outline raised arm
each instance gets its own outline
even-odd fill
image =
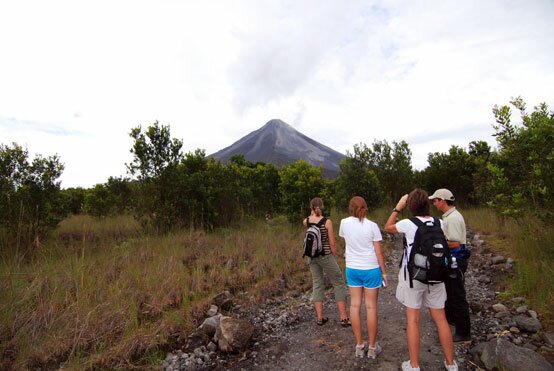
[[[406,207],[406,202],[409,194],[405,194],[405,195],[401,197],[396,206],[393,210],[387,221],[385,225],[385,231],[389,233],[398,233],[398,231],[396,227],[396,220],[399,213],[400,212]]]

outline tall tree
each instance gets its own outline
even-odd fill
[[[520,112],[521,124],[512,124],[511,113],[511,107],[507,105],[494,107],[493,112],[496,118],[495,135],[499,146],[498,157],[494,163],[489,166],[492,176],[490,184],[490,192],[495,195],[489,204],[505,215],[522,215],[527,209],[543,218],[550,220],[554,215],[554,114],[545,103],[540,104],[529,114],[526,110],[526,105],[520,96],[511,100],[510,104]]]
[[[333,204],[333,200],[331,198],[322,175],[323,170],[322,167],[316,167],[309,164],[303,160],[299,160],[291,164],[286,165],[279,169],[280,181],[280,190],[283,210],[285,214],[290,222],[298,222],[307,215],[310,200],[315,197],[322,197],[327,208],[330,209]]]
[[[134,157],[132,162],[127,165],[130,174],[137,177],[139,182],[138,193],[135,209],[135,214],[138,220],[145,226],[149,226],[160,232],[165,232],[172,228],[176,223],[175,207],[172,199],[169,195],[174,191],[177,180],[177,166],[182,158],[181,149],[183,141],[176,139],[171,139],[170,126],[160,125],[157,121],[143,132],[140,126],[132,129],[130,135],[134,141],[131,151]]]
[[[28,151],[14,142],[12,146],[0,144],[0,230],[0,237],[4,235],[3,243],[14,244],[18,247],[28,248],[33,240],[37,241],[55,227],[65,215],[65,211],[60,194],[60,183],[58,179],[61,175],[64,167],[57,155],[46,157],[38,155],[30,162]]]

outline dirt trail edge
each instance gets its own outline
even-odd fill
[[[378,314],[378,341],[383,347],[383,351],[376,360],[354,358],[355,340],[351,328],[344,328],[340,326],[337,310],[332,297],[327,297],[324,304],[325,314],[331,319],[324,326],[316,326],[315,315],[309,300],[309,293],[305,293],[293,303],[286,299],[280,303],[282,307],[288,308],[281,315],[295,318],[290,325],[279,327],[269,334],[265,334],[263,340],[257,340],[251,350],[240,359],[236,359],[225,365],[220,364],[220,369],[235,370],[356,370],[362,369],[381,370],[398,370],[402,361],[409,359],[405,332],[406,330],[404,308],[395,297],[396,286],[398,281],[398,258],[401,251],[401,242],[397,240],[387,264],[389,282],[388,287],[380,290]],[[443,370],[443,355],[434,324],[427,310],[422,310],[420,326],[421,343],[420,354],[420,366],[422,370]],[[462,370],[474,369],[468,359],[467,353],[469,344],[455,344],[456,358]],[[364,337],[367,341],[367,330],[363,328]],[[362,318],[365,318],[365,312],[362,308]]]

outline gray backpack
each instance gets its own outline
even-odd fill
[[[324,216],[318,223],[310,223],[308,217],[306,220],[307,224],[307,228],[304,240],[303,247],[303,257],[306,256],[312,258],[324,255],[324,249],[322,243],[320,226],[325,225],[326,219]]]

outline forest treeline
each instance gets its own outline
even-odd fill
[[[4,251],[9,246],[23,252],[30,248],[69,215],[84,213],[99,217],[130,212],[149,232],[162,233],[178,228],[199,228],[210,229],[226,226],[240,220],[283,214],[291,221],[299,221],[306,213],[309,200],[317,194],[329,205],[344,209],[353,195],[362,195],[372,208],[392,202],[416,186],[431,191],[437,188],[450,188],[462,204],[486,205],[498,211],[501,215],[517,217],[532,213],[545,220],[553,217],[554,209],[554,114],[544,102],[528,113],[524,102],[519,96],[506,105],[493,107],[496,148],[483,141],[471,141],[466,148],[452,146],[446,153],[434,152],[428,154],[428,166],[422,170],[413,170],[411,162],[411,151],[406,141],[389,143],[385,140],[356,144],[340,164],[340,175],[334,179],[324,179],[322,169],[301,160],[282,167],[267,163],[254,163],[237,154],[225,164],[206,156],[204,150],[183,153],[183,142],[171,137],[170,128],[156,122],[144,129],[139,126],[131,130],[133,160],[127,165],[129,177],[110,177],[106,182],[87,189],[81,188],[61,189],[59,179],[65,167],[58,156],[29,158],[28,150],[15,143],[8,145],[0,144],[0,242]],[[513,109],[521,115],[517,123],[512,120]]]

